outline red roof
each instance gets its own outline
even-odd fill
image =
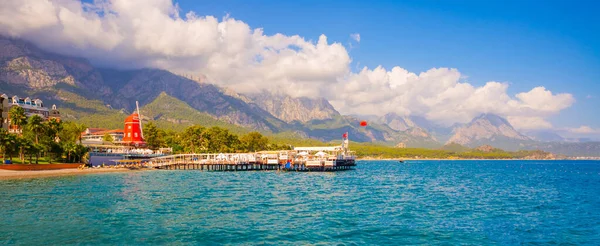
[[[141,121],[139,119],[139,117],[137,113],[132,113],[132,114],[128,116],[125,120],[125,123],[137,122]]]

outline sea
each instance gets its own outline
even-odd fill
[[[163,170],[0,181],[0,244],[19,245],[164,245],[448,245],[510,245],[535,244],[600,245],[600,161],[551,161],[495,160],[449,161],[358,161],[356,169],[332,173],[260,171],[214,172],[191,170]]]

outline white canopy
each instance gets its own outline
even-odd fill
[[[319,156],[321,156],[322,157],[326,155],[327,155],[327,154],[321,151],[318,152],[314,155]]]
[[[329,147],[295,147],[294,150],[299,151],[337,151],[343,149],[339,146],[331,146]]]

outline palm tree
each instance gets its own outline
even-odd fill
[[[22,162],[24,162],[25,158],[25,153],[28,152],[29,152],[29,150],[33,144],[31,140],[22,136],[17,136],[19,137],[16,137],[15,145],[14,146],[19,149],[19,157]]]
[[[35,164],[38,164],[39,157],[39,153],[44,149],[44,146],[40,144],[32,144],[30,147],[30,152],[31,154],[35,154],[36,158],[35,160]],[[31,158],[31,155],[30,156]]]
[[[83,124],[76,124],[76,128],[78,131],[78,137],[79,143],[81,146],[82,142],[82,138],[81,134],[87,129],[87,126],[86,125],[82,123]]]
[[[44,120],[38,115],[34,115],[30,117],[28,122],[27,125],[28,130],[32,132],[35,136],[35,144],[39,144],[39,135],[44,133],[45,129],[45,126],[43,122]]]
[[[19,152],[22,163],[26,162],[25,161],[26,155],[29,155],[29,164],[33,163],[32,162],[32,156],[34,152],[33,150],[34,146],[33,142],[30,140],[26,138],[20,137],[18,137],[19,146],[20,154]]]
[[[2,142],[4,154],[5,156],[7,152],[9,154],[9,158],[12,162],[12,154],[17,151],[16,150],[18,146],[17,144],[18,144],[17,138],[15,135],[11,134],[8,134],[4,135],[3,139],[0,139]]]
[[[54,118],[53,118],[46,122],[45,123],[48,129],[49,129],[48,133],[51,138],[52,136],[52,140],[57,141],[59,141],[58,134],[62,129],[63,128],[61,122]]]
[[[1,128],[0,129],[0,147],[2,151],[2,155],[3,159],[1,160],[4,160],[6,155],[7,143],[8,134],[9,134],[5,129]]]
[[[74,153],[75,148],[75,144],[74,144],[70,142],[66,142],[63,146],[63,150],[67,153],[67,162],[71,162],[71,158],[73,151]]]
[[[27,118],[25,114],[25,112],[23,108],[18,106],[12,106],[14,107],[10,108],[9,113],[10,124],[15,126],[20,130],[27,122]]]
[[[77,162],[79,162],[79,164],[82,160],[82,158],[87,152],[87,148],[82,145],[78,144],[79,145],[75,145],[74,151],[74,155],[76,155]]]

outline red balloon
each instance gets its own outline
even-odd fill
[[[365,121],[361,121],[360,124],[360,126],[364,127],[367,126],[367,122]]]

